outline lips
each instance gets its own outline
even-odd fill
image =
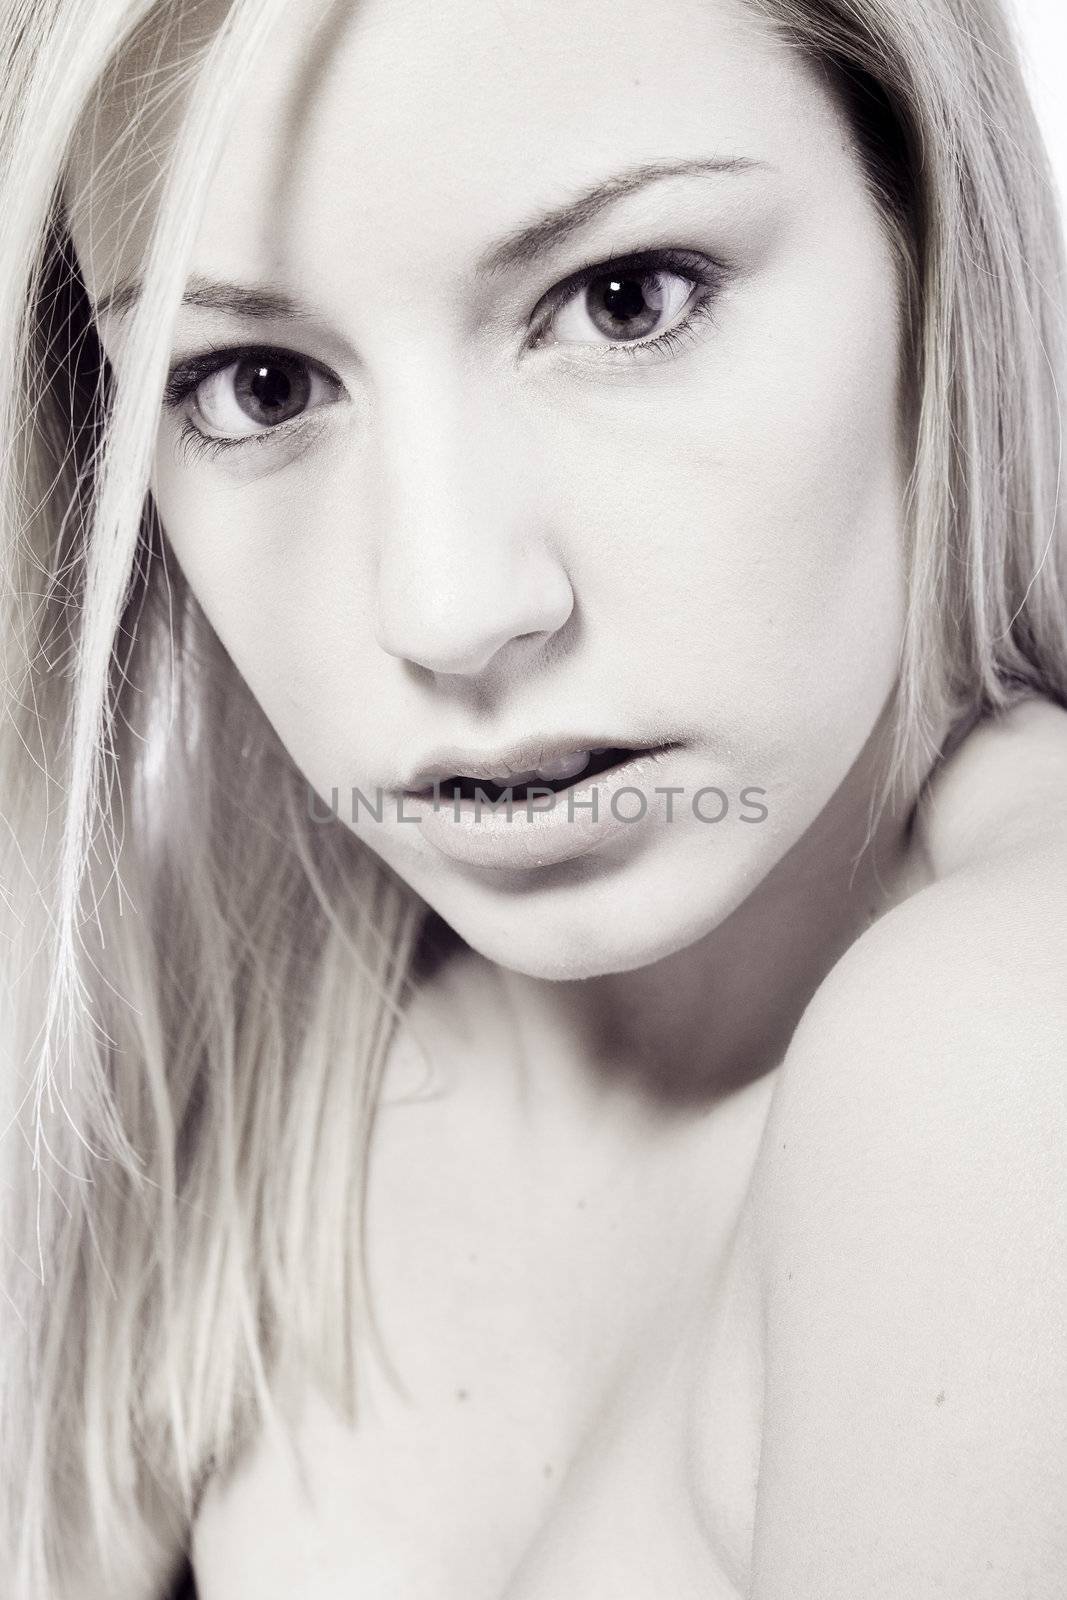
[[[640,752],[664,747],[637,741],[629,742],[614,737],[573,735],[554,738],[545,737],[531,740],[497,752],[482,752],[454,747],[441,749],[432,760],[414,771],[401,787],[410,795],[426,795],[436,787],[454,782],[480,781],[515,787],[521,782],[568,782],[587,771],[592,763],[602,770]]]
[[[454,795],[474,800],[480,792],[490,801],[495,801],[510,791],[516,800],[524,800],[529,786],[560,792],[578,782],[584,782],[629,760],[635,753],[632,748],[609,747],[592,752],[577,752],[572,761],[561,761],[547,770],[513,774],[501,781],[487,778],[477,778],[464,774],[455,774],[440,782],[439,789],[444,796]]]
[[[601,749],[579,750],[548,761],[534,769],[524,772],[514,772],[489,775],[492,782],[508,783],[511,787],[529,781],[551,782],[569,780],[585,770],[591,759],[606,753]],[[470,773],[456,776],[471,777]]]
[[[420,823],[421,846],[474,870],[510,874],[551,869],[615,843],[617,853],[629,838],[636,848],[646,844],[658,824],[671,820],[664,797],[678,791],[654,785],[657,777],[670,769],[659,765],[685,746],[671,743],[628,751],[624,746],[605,747],[597,764],[616,758],[615,763],[594,778],[580,774],[551,786],[556,796],[542,799],[534,787],[525,800],[515,788],[505,789],[500,805],[491,780],[468,780],[477,792],[464,799],[461,793],[447,795],[438,787],[432,792],[404,796],[406,820]],[[635,815],[633,805],[635,790],[645,794],[646,802]],[[621,807],[614,803],[622,796],[629,802]]]

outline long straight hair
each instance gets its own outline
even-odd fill
[[[160,1518],[181,1538],[207,1472],[227,1465],[257,1428],[276,1425],[271,1379],[291,1361],[315,1376],[348,1418],[355,1418],[358,1366],[376,1347],[364,1272],[362,1222],[368,1148],[383,1066],[405,1016],[430,918],[422,901],[338,820],[312,818],[303,781],[172,563],[147,489],[172,327],[202,206],[227,129],[284,0],[232,0],[202,44],[170,65],[161,44],[185,8],[142,0],[7,0],[0,10],[0,254],[2,607],[0,1101],[0,1563],[14,1600],[41,1600],[92,1566],[119,1587],[152,1570]],[[1052,180],[1006,17],[993,0],[749,0],[838,96],[897,259],[902,315],[902,419],[912,466],[903,508],[909,602],[887,794],[925,769],[944,720],[1039,692],[1067,705],[1067,576],[1060,493],[1063,247]],[[71,241],[65,182],[78,137],[127,60],[146,117],[177,97],[183,108],[119,375],[107,367]],[[134,159],[122,138],[106,160]]]

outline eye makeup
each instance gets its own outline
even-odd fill
[[[656,248],[597,261],[575,271],[546,294],[533,313],[530,348],[567,350],[567,359],[595,368],[596,364],[652,363],[675,357],[686,347],[700,342],[702,326],[712,321],[717,300],[730,275],[730,269],[713,257],[688,249]],[[164,408],[181,416],[180,442],[183,452],[210,458],[222,452],[293,436],[309,420],[345,394],[341,380],[324,366],[294,350],[273,345],[248,344],[212,347],[177,363],[169,373],[163,393]],[[553,325],[563,309],[577,302],[588,289],[602,282],[626,304],[625,287],[661,283],[665,275],[691,285],[682,312],[660,332],[640,339],[561,339],[553,336]],[[204,414],[204,396],[210,383],[217,389],[219,376],[258,366],[265,383],[270,372],[300,374],[309,394],[315,384],[330,397],[279,422],[265,422],[231,433],[209,427]],[[241,403],[231,381],[225,395],[231,406]],[[248,392],[247,380],[236,387]]]

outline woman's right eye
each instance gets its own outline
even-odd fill
[[[186,406],[189,425],[204,436],[219,441],[236,441],[262,436],[337,399],[342,389],[338,380],[308,360],[290,351],[243,351],[227,362],[224,353],[195,359],[175,369],[168,380],[165,397],[168,405],[177,409]]]

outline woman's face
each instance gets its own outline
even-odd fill
[[[898,328],[892,257],[842,119],[816,77],[738,0],[566,0],[362,0],[357,4],[289,7],[235,119],[194,250],[195,301],[180,311],[153,486],[168,541],[217,633],[310,786],[478,951],[512,969],[552,978],[629,970],[680,949],[720,924],[810,828],[873,735],[894,686],[903,613],[897,401]],[[578,857],[539,867],[458,861],[430,840],[396,791],[444,745],[500,750],[528,738],[596,731],[611,745],[675,744],[648,782],[680,791]],[[81,245],[97,295],[137,267]],[[591,190],[599,197],[519,248],[516,235]],[[382,820],[351,806],[352,787],[385,800]],[[104,321],[108,347],[121,360],[121,315]]]

